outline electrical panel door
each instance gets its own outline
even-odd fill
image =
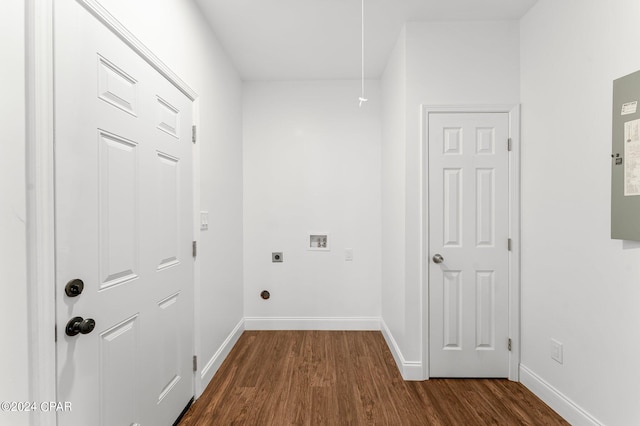
[[[612,158],[611,226],[611,238],[616,239],[640,241],[640,110],[638,106],[640,99],[640,71],[615,80],[613,84],[613,123]]]

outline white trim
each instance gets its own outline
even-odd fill
[[[420,181],[423,186],[420,192],[421,196],[422,219],[420,236],[421,240],[421,264],[422,284],[421,311],[423,332],[422,359],[424,367],[424,379],[429,379],[429,320],[428,311],[429,301],[428,262],[424,253],[429,253],[428,240],[426,233],[428,229],[428,186],[426,182],[428,167],[428,124],[429,114],[446,112],[453,113],[473,113],[477,112],[492,113],[507,113],[509,117],[509,136],[512,140],[512,149],[509,156],[509,230],[512,241],[512,248],[509,259],[509,333],[512,340],[512,349],[509,355],[509,368],[508,379],[514,381],[519,381],[520,347],[520,237],[520,220],[521,216],[520,203],[520,169],[521,165],[520,148],[520,104],[498,105],[428,105],[422,104],[420,131],[422,156],[423,160]]]
[[[193,239],[199,247],[201,239],[200,220],[200,210],[201,206],[200,199],[201,178],[200,171],[200,143],[190,143],[192,147],[193,198]],[[194,297],[193,314],[193,322],[194,342],[193,353],[197,355],[201,352],[202,344],[201,340],[202,336],[202,329],[200,319],[202,310],[201,309],[201,257],[197,255],[193,261],[193,270],[194,284],[193,293]],[[203,393],[206,386],[203,382],[201,375],[194,371],[194,395],[196,399]],[[200,98],[194,100],[192,110],[193,112],[192,123],[198,130],[200,121]]]
[[[520,311],[521,301],[521,280],[520,276],[521,258],[521,188],[520,171],[521,163],[520,104],[511,107],[509,111],[510,137],[512,141],[510,154],[509,187],[509,195],[510,209],[509,216],[510,236],[512,243],[509,261],[510,275],[510,283],[509,292],[510,296],[509,315],[509,333],[512,340],[512,347],[509,360],[509,381],[519,381],[520,377],[521,341],[520,337],[521,333]]]
[[[521,383],[531,391],[572,425],[579,426],[602,426],[600,422],[586,411],[525,366],[521,364],[520,369],[520,375]]]
[[[210,359],[198,375],[197,375],[202,383],[202,389],[205,389],[228,355],[244,331],[245,329],[245,320],[241,319],[240,321],[228,336],[220,347]],[[201,392],[195,395],[196,399],[203,393]]]
[[[245,329],[249,330],[346,330],[353,331],[357,330],[366,331],[379,331],[381,320],[379,317],[245,317]]]
[[[388,328],[384,320],[381,320],[381,331],[390,350],[393,356],[399,370],[404,380],[409,381],[420,381],[424,380],[424,376],[423,365],[421,361],[406,361],[400,349],[391,332]]]
[[[31,401],[56,401],[55,286],[54,168],[53,107],[53,0],[27,0],[26,5],[26,83],[27,131],[26,140],[27,192],[27,236],[28,277],[27,281],[29,322],[28,326],[29,352],[29,393]],[[32,425],[56,425],[56,417],[40,411],[32,412],[30,419]]]

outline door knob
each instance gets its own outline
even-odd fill
[[[81,317],[74,317],[67,323],[66,328],[66,334],[70,336],[74,336],[78,334],[87,334],[92,332],[95,327],[95,321],[90,318],[84,319]]]
[[[65,292],[68,297],[75,297],[81,294],[84,288],[84,282],[80,279],[73,279],[66,284],[65,288]]]
[[[432,259],[434,263],[439,264],[444,262],[444,259],[442,255],[440,254],[435,254]]]

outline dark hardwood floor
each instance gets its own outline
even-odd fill
[[[404,382],[381,333],[377,332],[309,331],[245,331],[201,397],[192,406],[181,421],[179,426],[206,425],[480,425],[567,425],[565,421],[522,385],[505,380],[435,379],[423,382]]]

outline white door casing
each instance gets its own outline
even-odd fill
[[[55,3],[55,79],[56,199],[57,395],[58,401],[72,401],[73,411],[58,414],[59,425],[172,424],[193,395],[192,356],[194,352],[193,317],[193,260],[191,256],[193,225],[192,147],[191,138],[193,101],[120,37],[75,0],[62,0]],[[65,327],[69,319],[76,316],[95,319],[95,329],[87,335],[66,336]],[[73,278],[82,279],[86,287],[78,297],[65,296],[64,285]]]
[[[434,377],[510,377],[508,340],[510,328],[509,261],[508,241],[510,230],[510,183],[508,143],[510,128],[509,114],[492,112],[464,113],[428,113],[428,137],[429,249],[427,253],[429,287],[429,376]],[[432,257],[438,254],[444,258],[443,263],[435,263]]]

